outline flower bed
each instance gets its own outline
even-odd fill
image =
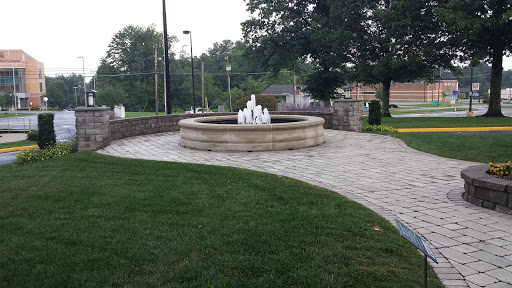
[[[461,172],[461,176],[465,181],[463,197],[465,200],[478,206],[494,210],[512,215],[512,181],[505,179],[496,177],[489,174],[489,165],[483,164],[481,165],[471,166],[465,169]]]

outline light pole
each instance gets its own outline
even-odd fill
[[[76,58],[81,58],[83,63],[83,76],[84,92],[84,104],[86,107],[87,103],[87,99],[86,98],[87,96],[86,89],[87,91],[86,86],[85,73],[84,56],[79,56]]]
[[[196,113],[195,104],[195,98],[194,73],[194,64],[193,59],[192,40],[192,35],[191,31],[187,30],[186,30],[182,32],[184,33],[182,34],[188,35],[186,34],[190,35],[191,56],[192,77],[192,83],[193,101],[193,113]]]
[[[227,76],[228,86],[228,92],[229,100],[230,112],[232,112],[231,96],[230,85],[230,75],[231,67],[229,63],[229,56],[230,54],[229,51],[226,57],[227,64],[226,65]]]
[[[171,100],[170,87],[169,62],[169,55],[167,28],[166,13],[166,9],[165,0],[162,0],[163,6],[163,29],[164,55],[164,72],[165,80],[164,85],[165,83],[165,97],[166,113],[168,114],[172,114]]]
[[[77,105],[77,94],[76,89],[80,88],[78,87],[73,87],[75,95],[75,108]]]

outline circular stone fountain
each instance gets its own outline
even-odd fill
[[[179,122],[181,139],[181,145],[188,148],[212,151],[264,151],[294,149],[315,146],[324,143],[324,119],[319,117],[291,115],[272,115],[272,124],[258,125],[238,125],[238,116],[227,116],[205,117],[185,119]]]

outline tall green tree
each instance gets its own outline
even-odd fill
[[[483,115],[490,117],[503,117],[501,110],[501,85],[503,70],[503,56],[512,52],[512,10],[512,0],[468,0],[464,1],[456,0],[445,0],[440,2],[437,12],[441,15],[441,18],[451,30],[453,36],[451,40],[458,45],[458,50],[462,52],[460,58],[463,60],[469,60],[474,62],[478,60],[484,60],[491,64],[491,78],[490,91],[491,89],[488,111]]]
[[[389,90],[392,81],[409,81],[426,76],[435,66],[450,66],[450,49],[439,49],[444,42],[443,34],[447,32],[438,22],[430,0],[408,1],[404,0],[384,1],[358,0],[328,0],[288,1],[248,0],[248,10],[257,16],[243,23],[244,36],[254,55],[267,62],[270,70],[291,67],[301,59],[313,62],[317,69],[315,73],[309,77],[308,88],[316,99],[327,100],[333,96],[336,89],[349,80],[372,84],[382,83],[384,89],[383,106],[383,116],[389,116]]]
[[[64,81],[62,80],[55,80],[50,83],[47,88],[46,93],[46,97],[48,97],[48,106],[54,108],[63,109],[66,105],[66,96],[65,98],[67,87]]]

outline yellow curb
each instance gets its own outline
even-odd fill
[[[13,152],[32,149],[36,149],[40,148],[36,145],[32,145],[34,146],[30,146],[16,147],[10,148],[0,149],[0,154],[3,153]]]
[[[409,128],[397,129],[397,132],[402,132],[400,133],[407,132],[463,132],[470,131],[468,132],[475,131],[477,132],[482,131],[512,131],[512,127],[460,127],[458,128]]]

